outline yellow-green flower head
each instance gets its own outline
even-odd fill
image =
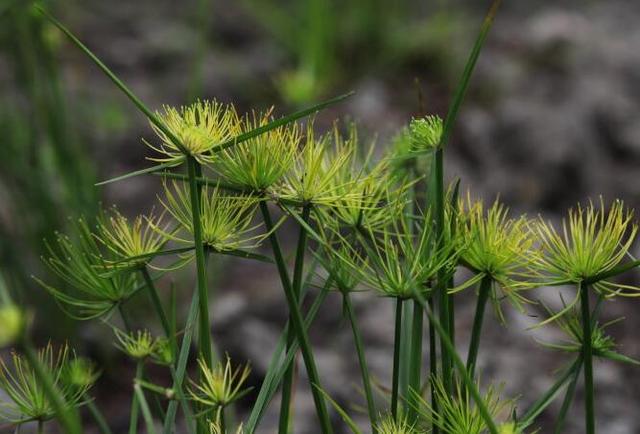
[[[155,344],[153,352],[151,356],[154,362],[160,365],[168,366],[172,364],[174,360],[174,356],[169,339],[165,338],[157,338]]]
[[[431,229],[430,218],[427,214],[421,222],[415,222],[409,217],[402,215],[399,219],[377,236],[371,232],[362,244],[366,252],[368,261],[356,270],[367,285],[379,291],[381,295],[405,299],[412,298],[416,290],[424,292],[431,290],[426,286],[440,272],[450,272],[455,266],[462,246],[455,240],[444,240],[438,249],[433,249],[437,242],[435,234]]]
[[[134,359],[145,359],[153,355],[156,350],[157,341],[148,330],[138,330],[134,332],[128,333],[123,332],[117,329],[113,329],[118,342],[116,345],[118,348],[129,356]]]
[[[259,192],[264,192],[281,180],[285,173],[290,170],[296,158],[301,139],[300,126],[296,122],[270,130],[258,136],[242,142],[219,153],[213,168],[225,182],[242,189]],[[270,111],[262,115],[253,114],[253,118],[245,117],[242,124],[242,131],[247,132],[263,126],[273,120]]]
[[[10,345],[21,337],[26,326],[26,319],[24,311],[14,304],[10,303],[0,306],[0,348]]]
[[[203,186],[200,199],[201,213],[202,238],[205,245],[217,251],[227,251],[239,249],[256,247],[264,236],[253,234],[260,225],[252,225],[253,217],[256,207],[257,200],[252,197],[242,195],[234,196],[227,194],[216,187]],[[183,183],[173,182],[170,188],[165,184],[165,196],[160,201],[168,213],[173,216],[181,228],[189,234],[193,236],[193,226],[188,186]],[[192,239],[185,238],[179,234],[164,234],[175,241],[186,243],[193,243]]]
[[[430,115],[422,118],[416,118],[412,119],[409,126],[409,130],[411,135],[411,152],[417,152],[438,149],[443,133],[443,120],[438,116],[434,115]]]
[[[242,389],[251,371],[249,365],[239,366],[232,370],[230,358],[227,355],[225,364],[219,362],[213,369],[209,368],[204,360],[199,359],[198,363],[200,370],[200,380],[197,382],[192,381],[192,386],[190,393],[194,400],[208,406],[216,408],[222,407],[223,408],[242,397],[248,392],[248,389]]]
[[[56,413],[41,382],[26,359],[14,351],[11,356],[12,362],[11,367],[0,358],[0,388],[8,400],[0,403],[0,418],[13,423],[19,424],[27,420],[39,420],[46,421],[54,418]],[[74,364],[75,356],[66,345],[60,348],[59,352],[55,352],[50,344],[38,351],[37,357],[40,363],[53,381],[54,385],[69,407],[78,407],[84,403],[84,396],[91,386],[92,382],[81,384],[69,383],[65,374],[69,368],[69,363]]]
[[[78,357],[68,362],[64,373],[66,382],[77,387],[83,388],[92,386],[99,376],[99,372],[97,371],[94,363],[89,359]]]
[[[478,281],[486,276],[490,278],[493,284],[492,298],[498,308],[500,300],[506,296],[516,308],[522,309],[522,303],[529,302],[520,292],[533,286],[531,279],[533,275],[531,267],[538,252],[534,248],[534,237],[529,229],[527,219],[523,216],[514,219],[509,217],[509,210],[497,200],[489,209],[485,210],[483,203],[479,201],[473,202],[468,193],[465,205],[464,199],[459,201],[460,215],[462,223],[459,227],[460,235],[464,240],[465,247],[460,257],[462,263],[473,271],[477,273],[473,281]]]
[[[70,316],[77,319],[92,319],[106,314],[120,302],[129,298],[137,289],[137,282],[134,274],[128,273],[105,274],[110,265],[120,259],[109,249],[101,250],[95,234],[91,233],[85,220],[80,218],[77,223],[74,238],[58,233],[55,246],[46,243],[49,256],[42,259],[56,275],[67,284],[58,289],[36,278],[39,283],[52,294]]]
[[[434,409],[431,404],[419,396],[421,406],[420,415],[433,426],[438,428],[444,434],[483,434],[488,432],[488,428],[479,410],[469,395],[465,386],[456,380],[454,394],[449,394],[445,388],[441,378],[432,379],[431,383],[438,401],[438,408]],[[506,418],[513,413],[514,406],[514,400],[509,399],[505,400],[501,397],[503,386],[496,387],[490,384],[483,396],[483,400],[492,419],[497,422]]]
[[[213,101],[199,101],[189,106],[183,106],[178,109],[165,105],[162,112],[157,112],[158,117],[176,137],[180,141],[180,145],[175,144],[170,138],[155,125],[150,124],[162,142],[156,146],[146,142],[152,149],[158,152],[162,156],[149,158],[150,160],[159,162],[180,164],[185,159],[185,153],[193,157],[201,164],[210,163],[215,160],[210,151],[216,146],[240,134],[240,118],[233,106]]]
[[[390,224],[402,211],[406,201],[405,193],[411,184],[399,182],[389,168],[389,159],[384,159],[378,162],[372,162],[373,156],[375,150],[374,146],[370,146],[368,153],[360,159],[357,151],[359,147],[356,127],[352,126],[347,137],[343,137],[336,129],[334,133],[334,140],[341,148],[350,149],[348,164],[344,164],[339,167],[332,179],[332,186],[330,190],[336,192],[336,201],[329,207],[322,208],[322,212],[326,214],[325,224],[331,224],[336,223],[341,226],[356,229],[360,227],[376,231]]]
[[[378,434],[424,434],[427,432],[419,428],[414,424],[409,423],[408,419],[405,417],[401,417],[396,421],[391,415],[387,415],[379,420],[378,424],[376,427]]]
[[[131,221],[118,212],[114,207],[109,214],[104,213],[100,215],[98,221],[96,238],[120,260],[132,259],[123,263],[126,266],[144,265],[153,259],[151,255],[161,250],[166,243],[168,239],[164,234],[168,232],[168,225],[163,225],[162,217],[146,216],[138,216]],[[163,228],[159,232],[156,228]]]
[[[358,195],[349,188],[352,184],[336,183],[336,179],[345,166],[348,168],[355,149],[352,142],[338,139],[338,133],[324,135],[320,139],[316,138],[312,126],[308,126],[304,147],[297,158],[290,171],[284,176],[283,181],[274,191],[275,196],[284,200],[296,202],[305,205],[336,205],[347,196],[354,197]]]
[[[615,200],[607,212],[601,197],[598,209],[591,201],[585,208],[580,205],[570,211],[567,219],[562,221],[562,230],[558,231],[554,226],[541,218],[531,228],[539,238],[542,254],[535,257],[535,265],[546,284],[577,283],[603,275],[612,270],[623,261],[636,237],[638,227],[632,220],[632,212],[625,209],[622,201]],[[593,284],[593,288],[600,294],[610,297],[617,295],[628,296],[640,296],[640,288],[633,286],[616,284],[605,278]]]

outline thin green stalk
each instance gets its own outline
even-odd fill
[[[165,335],[172,345],[173,354],[176,354],[175,341],[174,337],[172,335],[172,327],[163,307],[158,293],[152,279],[146,266],[142,266],[140,271],[146,284],[150,299],[161,322]]]
[[[418,417],[418,413],[417,409],[418,405],[417,398],[421,391],[422,346],[423,328],[423,322],[424,312],[422,306],[416,300],[413,304],[413,315],[411,341],[410,368],[409,371],[409,388],[408,417],[410,422],[414,423]]]
[[[440,147],[436,150],[434,158],[433,185],[434,190],[433,205],[433,212],[435,224],[436,238],[438,241],[438,247],[443,242],[444,226],[444,184],[443,161],[443,149]],[[437,285],[436,289],[438,296],[439,314],[440,320],[444,327],[448,337],[451,339],[451,333],[450,326],[451,322],[450,315],[450,295],[447,290],[447,286],[446,277],[443,272],[439,272],[437,278]],[[443,383],[445,389],[448,393],[452,393],[451,369],[452,365],[449,353],[444,349],[445,345],[441,340],[441,360]]]
[[[471,377],[474,377],[478,352],[480,344],[481,334],[486,306],[488,300],[490,295],[492,280],[490,276],[485,276],[480,283],[472,332],[467,361],[467,369]]]
[[[189,181],[193,230],[195,249],[197,276],[197,287],[199,302],[199,328],[198,332],[200,356],[209,368],[213,368],[213,361],[211,345],[207,283],[204,248],[202,240],[202,233],[200,209],[200,194],[201,188],[195,179],[199,176],[199,165],[193,157],[187,157],[187,166]]]
[[[139,400],[138,402],[137,394],[133,393],[130,414],[129,434],[136,434],[138,430]],[[137,386],[137,381],[142,380],[143,376],[144,366],[144,360],[141,359],[137,361],[136,369],[136,373],[134,383],[134,393],[136,384]]]
[[[408,302],[403,302],[402,307],[402,333],[400,343],[400,357],[398,377],[398,398],[401,399],[409,396],[409,377],[410,355],[411,347],[410,349],[412,328],[413,304]]]
[[[113,434],[105,418],[99,409],[94,402],[90,397],[86,397],[87,407],[95,421],[101,434]]]
[[[392,381],[391,406],[391,411],[393,419],[397,421],[398,419],[398,394],[400,370],[401,354],[400,350],[402,337],[402,322],[403,302],[402,298],[396,298],[395,318],[394,341],[393,368]]]
[[[282,386],[282,392],[279,423],[279,433],[284,434],[288,433],[291,427],[292,423],[290,419],[291,405],[291,399],[293,394],[294,378],[297,363],[295,361],[286,371]],[[300,225],[297,245],[293,279],[293,290],[299,304],[304,268],[304,264],[307,242],[307,232],[304,227]],[[308,223],[311,209],[308,205],[303,207],[302,212],[302,218],[304,222]],[[287,348],[290,348],[295,338],[293,330],[289,329],[287,339]]]
[[[124,327],[126,332],[129,333],[133,330],[132,325],[130,321],[128,316],[124,310],[124,308],[122,302],[121,302],[117,304],[117,308],[120,316],[123,322]]]
[[[37,433],[40,434],[44,434],[44,421],[40,419],[37,422]]]
[[[156,434],[153,418],[147,401],[140,385],[137,382],[134,386],[134,391],[136,398],[139,403],[140,408],[144,419],[147,431],[147,434]]]
[[[565,397],[564,397],[560,412],[557,419],[554,430],[554,434],[562,434],[565,420],[570,407],[574,399],[577,382],[580,376],[582,365],[582,357],[580,356],[578,360],[578,364],[573,375],[565,393]]]
[[[261,201],[260,206],[266,229],[269,233],[269,237],[280,277],[287,301],[292,321],[291,323],[296,335],[300,347],[311,386],[314,402],[321,427],[321,431],[325,434],[330,434],[332,430],[324,396],[322,394],[320,381],[308,336],[296,297],[288,277],[286,266],[267,204],[265,201]]]
[[[21,345],[22,350],[29,363],[29,365],[40,382],[45,394],[50,401],[58,419],[64,430],[68,434],[81,434],[82,430],[79,416],[77,410],[68,406],[65,402],[64,398],[57,389],[51,376],[41,362],[31,344],[25,340]]]
[[[435,329],[431,324],[429,327],[429,346],[430,368],[430,379],[434,379],[437,378],[438,373],[437,364],[438,366],[437,351],[437,338]],[[437,414],[439,405],[436,390],[432,386],[431,391],[431,405],[434,413]],[[433,425],[432,430],[432,434],[439,434],[439,427]],[[433,295],[427,301],[429,304],[431,309],[433,310]]]
[[[277,389],[289,365],[293,362],[294,356],[299,347],[296,340],[292,347],[285,357],[281,364],[278,363],[285,348],[286,342],[286,336],[291,323],[288,322],[285,327],[276,347],[259,393],[246,425],[246,434],[253,434],[263,415],[268,403]],[[329,278],[315,299],[309,310],[305,319],[305,329],[309,328],[321,306],[329,293],[333,279]]]
[[[369,417],[373,434],[377,434],[377,416],[374,398],[372,391],[369,371],[364,351],[364,347],[360,331],[357,324],[356,315],[351,302],[350,294],[348,292],[343,295],[345,308],[350,321],[362,377],[363,386],[367,403]],[[394,364],[394,371],[395,369],[395,362]]]
[[[476,405],[481,416],[491,434],[499,434],[498,428],[493,420],[489,411],[484,401],[481,396],[477,386],[467,372],[465,364],[457,353],[445,329],[426,302],[422,294],[418,291],[414,289],[414,297],[417,303],[423,308],[429,319],[430,323],[436,330],[442,342],[444,342],[445,351],[449,352],[454,364],[457,369],[462,380]]]
[[[592,359],[593,357],[592,340],[592,328],[590,316],[589,300],[588,285],[584,284],[579,284],[578,289],[580,293],[581,308],[583,332],[582,349],[584,368],[585,394],[585,414],[586,434],[595,434],[594,394],[593,371]]]
[[[179,354],[175,369],[173,373],[173,384],[172,388],[178,397],[178,401],[171,401],[168,406],[164,422],[163,434],[171,434],[173,430],[177,409],[179,403],[183,406],[189,434],[194,432],[193,419],[186,418],[189,407],[184,397],[183,388],[183,383],[189,356],[189,352],[194,332],[197,326],[199,307],[199,300],[197,289],[193,294],[189,311],[187,317],[186,324]],[[208,262],[208,255],[205,251],[205,269]]]

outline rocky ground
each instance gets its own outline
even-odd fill
[[[541,213],[554,221],[565,208],[591,197],[622,198],[632,207],[640,206],[640,191],[636,181],[640,165],[640,26],[640,3],[621,0],[605,2],[506,2],[479,62],[468,103],[463,108],[453,142],[445,153],[448,178],[461,177],[465,186],[491,200],[498,193],[516,212]],[[151,105],[181,102],[189,66],[189,41],[196,38],[187,15],[168,2],[142,2],[81,3],[68,14],[80,35]],[[236,361],[252,360],[254,384],[258,385],[286,316],[284,301],[273,268],[230,260],[220,278],[213,311],[213,328],[218,346],[228,351]],[[238,26],[248,15],[242,8],[230,5],[220,9],[214,23],[218,37],[205,59],[205,95],[238,101],[241,108],[253,104],[264,106],[274,95],[270,78],[286,61],[281,49],[265,40],[260,30],[246,24]],[[527,332],[539,310],[531,305],[529,315],[507,310],[507,328],[489,314],[478,365],[484,383],[505,382],[505,395],[519,398],[518,407],[524,409],[552,383],[554,372],[569,363],[566,356],[541,347],[533,339],[552,340],[558,335],[551,327]],[[83,104],[111,104],[124,114],[119,128],[96,127],[93,152],[103,177],[142,167],[146,151],[138,137],[151,134],[142,121],[88,62],[68,49],[62,55],[72,93]],[[375,126],[383,140],[410,118],[415,101],[412,79],[423,72],[404,68],[397,75],[372,73],[342,84],[338,90],[355,89],[357,93],[348,103],[321,116],[327,120],[346,114],[360,121],[365,131]],[[341,405],[362,404],[357,391],[359,377],[350,331],[341,318],[340,298],[332,296],[311,331],[325,388]],[[614,363],[596,363],[599,432],[610,434],[640,433],[640,370]],[[354,297],[372,370],[383,385],[390,379],[393,316],[390,301],[365,294]],[[640,358],[640,341],[634,332],[640,327],[639,306],[634,300],[606,302],[604,318],[627,317],[611,329],[626,355]],[[130,209],[140,208],[142,196],[152,202],[157,179],[140,177],[122,186],[108,187],[106,200]],[[296,398],[296,433],[316,433],[313,404],[302,380]],[[458,341],[461,349],[466,348],[474,308],[470,294],[456,296]],[[582,434],[582,386],[564,432]],[[440,86],[427,83],[427,96],[433,95],[436,112],[446,108],[446,94]],[[267,416],[262,432],[272,432],[277,422],[277,397]],[[482,10],[470,9],[467,39],[476,31]],[[541,417],[541,432],[550,432],[557,405]],[[534,296],[553,300],[558,289],[538,290]],[[90,131],[95,127],[86,119],[83,128]]]

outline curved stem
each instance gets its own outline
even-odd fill
[[[370,376],[365,354],[364,351],[364,347],[360,331],[357,324],[356,314],[351,301],[350,295],[347,291],[343,297],[346,310],[351,326],[360,367],[364,391],[367,403],[367,408],[373,434],[377,434],[377,423],[376,408],[371,386]]]
[[[490,293],[492,282],[491,277],[485,276],[480,283],[472,332],[467,361],[467,369],[471,377],[474,377],[478,352],[479,350],[481,334],[486,306]]]
[[[586,434],[595,434],[594,394],[593,371],[592,359],[593,355],[592,342],[592,328],[590,316],[588,285],[584,284],[579,284],[578,289],[580,293],[581,309],[583,334],[582,343],[582,349],[584,368],[585,394],[585,414]]]
[[[210,334],[210,328],[208,302],[207,280],[205,262],[205,256],[202,235],[200,203],[201,193],[201,187],[196,181],[200,171],[200,167],[197,161],[192,157],[187,157],[187,164],[189,183],[191,207],[193,232],[195,248],[197,275],[197,288],[199,299],[199,328],[198,332],[200,357],[202,357],[208,367],[212,369],[213,361]]]
[[[171,327],[168,318],[166,314],[152,278],[146,266],[142,266],[140,269],[140,273],[141,273],[145,282],[151,301],[158,316],[161,322],[165,336],[169,339],[171,339]]]
[[[393,364],[392,384],[391,403],[391,411],[393,419],[397,421],[398,419],[398,397],[400,369],[400,350],[402,338],[402,323],[403,299],[397,297],[396,301],[395,316],[394,345]]]
[[[291,427],[290,415],[291,407],[291,399],[293,395],[294,377],[296,370],[296,359],[294,362],[286,371],[282,386],[282,393],[279,422],[279,433],[284,434],[288,433]],[[297,245],[293,279],[293,290],[299,304],[301,290],[304,267],[304,263],[307,241],[307,232],[304,227],[300,225]],[[309,205],[302,208],[302,218],[305,223],[308,223],[311,209]],[[287,331],[287,348],[288,350],[291,346],[295,338],[292,328]]]
[[[117,308],[120,316],[123,322],[125,330],[127,333],[131,333],[132,329],[133,329],[130,321],[128,316],[125,311],[123,306],[122,303],[118,303]]]
[[[291,324],[295,332],[300,347],[310,383],[317,414],[321,425],[321,430],[324,434],[328,434],[332,432],[331,424],[324,397],[321,391],[322,389],[312,350],[298,303],[289,279],[285,263],[276,233],[274,231],[274,225],[266,202],[261,200],[260,207],[266,228],[269,233],[269,237],[277,267],[285,294],[291,316]]]

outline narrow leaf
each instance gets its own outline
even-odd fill
[[[94,185],[100,186],[120,181],[134,177],[147,174],[151,174],[159,172],[164,170],[176,166],[176,162],[168,162],[164,163],[150,167],[134,171],[121,175],[99,182]]]

